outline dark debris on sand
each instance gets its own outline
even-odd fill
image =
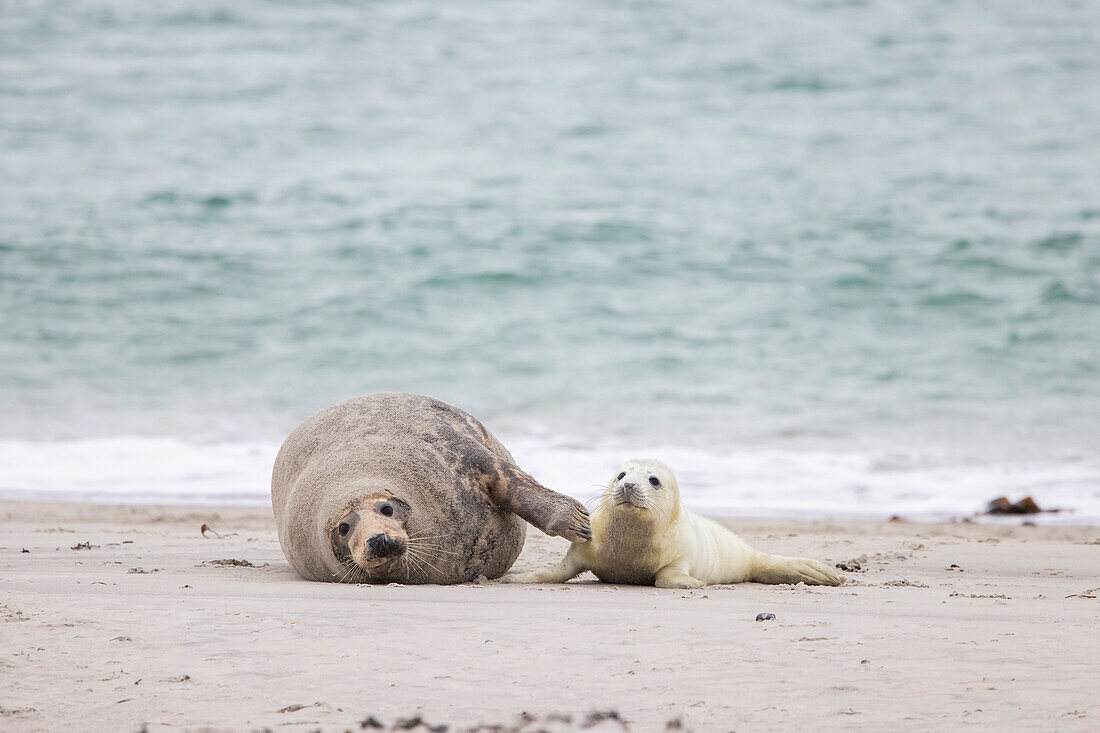
[[[392,725],[390,730],[400,731],[421,730],[426,730],[432,733],[446,733],[450,727],[446,724],[433,725],[425,721],[420,715],[409,718],[396,720]]]
[[[1021,515],[1041,513],[1045,511],[1054,512],[1059,510],[1043,510],[1038,505],[1029,495],[1015,502],[1010,502],[1007,497],[1001,496],[989,502],[986,513],[992,515]]]
[[[220,559],[203,562],[201,566],[237,567],[259,568],[268,566],[268,562],[261,565],[256,565],[247,560],[235,559]]]
[[[237,535],[238,533],[235,532],[226,534],[220,533],[205,523],[200,526],[200,534],[205,538],[209,539],[212,537],[219,539],[226,539]]]
[[[609,733],[613,731],[631,731],[630,725],[615,709],[575,715],[560,713],[551,713],[539,716],[524,712],[509,723],[484,723],[464,728],[443,723],[433,724],[418,715],[408,718],[399,718],[388,726],[380,719],[372,714],[359,722],[359,730],[418,731],[425,733],[565,733],[569,731],[591,731],[595,733]],[[680,718],[667,721],[664,730],[688,730]]]
[[[71,550],[87,550],[98,549],[99,546],[91,544],[89,540],[75,545],[70,547]]]

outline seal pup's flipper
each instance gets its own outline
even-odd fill
[[[482,483],[493,503],[502,508],[512,512],[550,536],[560,536],[574,543],[584,543],[591,539],[591,529],[588,511],[581,503],[570,497],[550,490],[538,483],[535,479],[512,463],[493,456],[486,450],[483,455],[477,457],[475,465]]]
[[[845,582],[822,563],[811,559],[780,556],[757,553],[754,558],[748,581],[769,584],[795,584],[802,582],[808,585],[820,585],[837,586]]]
[[[659,588],[690,589],[694,589],[703,588],[706,584],[702,581],[692,576],[683,568],[676,564],[673,564],[660,569],[656,574],[654,585]]]
[[[505,575],[501,580],[508,583],[525,584],[551,584],[564,583],[588,569],[581,559],[575,544],[570,549],[559,565],[549,570],[535,571]]]

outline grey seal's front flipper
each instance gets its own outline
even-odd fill
[[[588,511],[581,503],[572,498],[546,488],[512,463],[496,457],[486,451],[475,458],[475,468],[480,474],[481,481],[494,504],[514,513],[550,536],[560,536],[574,543],[588,542],[592,536]]]

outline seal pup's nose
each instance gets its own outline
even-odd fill
[[[623,484],[623,488],[627,490],[632,490],[636,488],[636,483],[631,482],[627,482]]]
[[[390,557],[399,554],[404,551],[404,545],[401,541],[394,539],[383,533],[379,533],[369,538],[367,542],[367,546],[372,555],[379,557]]]

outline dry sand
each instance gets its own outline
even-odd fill
[[[867,556],[842,588],[743,585],[688,592],[597,584],[588,576],[566,586],[467,585],[448,587],[377,587],[311,583],[297,579],[281,555],[269,511],[263,508],[138,507],[0,502],[0,731],[166,729],[370,731],[371,716],[388,726],[419,715],[432,726],[512,723],[524,711],[541,718],[523,730],[582,728],[592,711],[614,711],[638,731],[665,730],[669,720],[695,731],[949,729],[1097,730],[1100,715],[1100,529],[966,525],[939,525],[853,521],[737,520],[728,524],[762,550],[819,557],[832,563]],[[556,562],[566,545],[532,530],[517,570]],[[589,730],[621,730],[619,721],[607,717]],[[218,560],[246,560],[254,566],[217,565]],[[201,536],[204,522],[223,536]],[[755,622],[761,612],[775,613],[775,621]]]

